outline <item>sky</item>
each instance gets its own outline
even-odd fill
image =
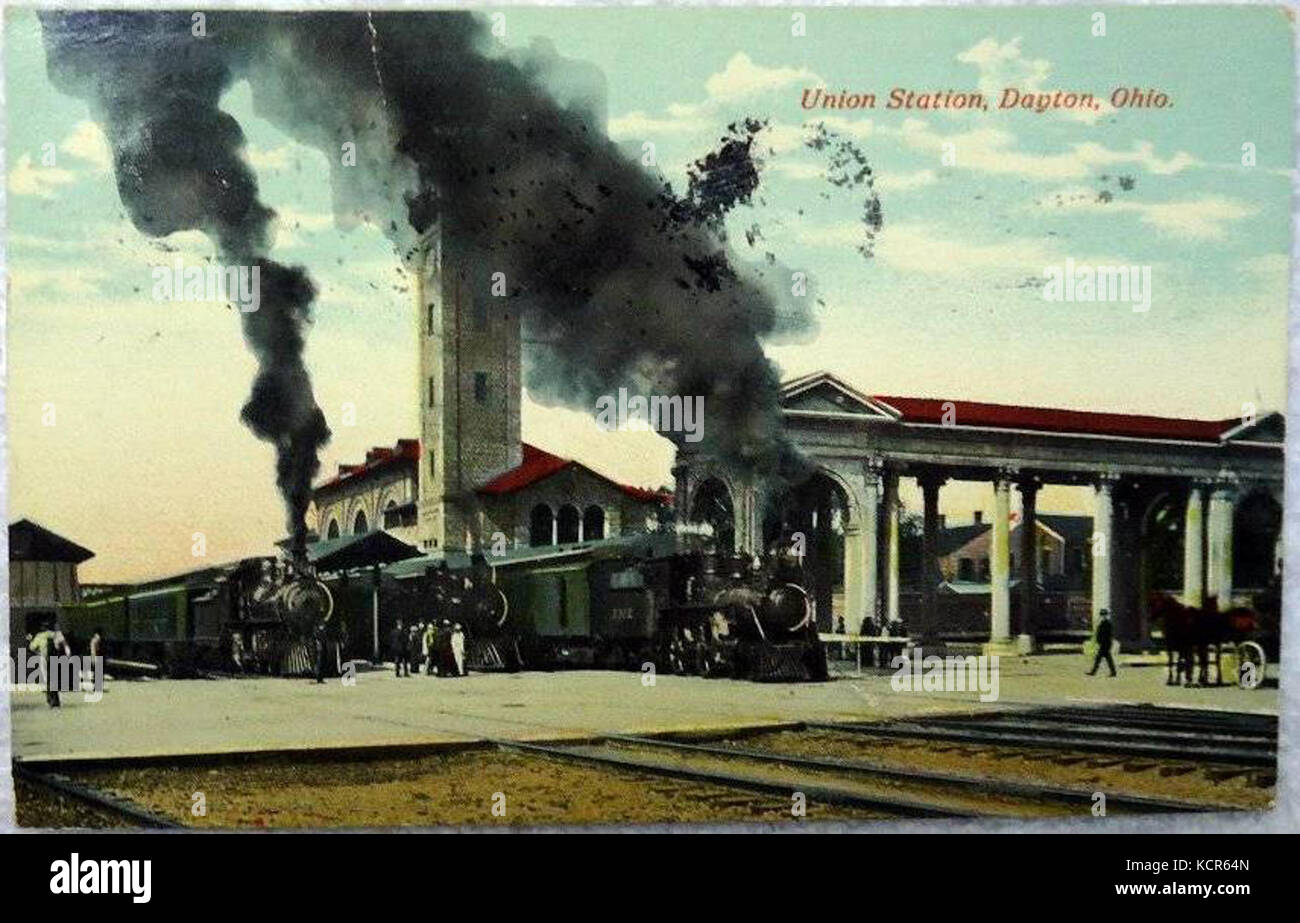
[[[766,349],[786,378],[826,368],[865,392],[1210,418],[1235,417],[1248,401],[1262,410],[1284,409],[1292,140],[1292,27],[1283,11],[1266,8],[1109,8],[1099,36],[1091,8],[808,9],[800,35],[789,9],[504,9],[502,49],[548,41],[560,55],[595,64],[605,75],[609,134],[637,154],[653,143],[658,170],[680,190],[688,163],[711,149],[730,121],[762,117],[760,195],[729,219],[737,260],[758,260],[767,249],[815,282],[817,331]],[[153,267],[213,254],[197,231],[151,242],[132,227],[117,199],[108,149],[85,104],[50,86],[35,14],[6,10],[9,520],[29,517],[96,551],[82,580],[133,579],[192,567],[196,532],[214,561],[267,552],[283,532],[283,510],[273,482],[273,452],[237,420],[254,368],[233,310],[225,304],[153,300]],[[235,84],[222,104],[241,124],[265,202],[280,214],[274,257],[307,266],[320,290],[306,352],[318,399],[335,434],[323,453],[322,474],[417,431],[415,317],[384,238],[372,227],[334,228],[325,160],[255,115],[248,86]],[[803,110],[803,89],[877,93],[881,107],[892,89],[984,91],[995,101],[1004,87],[1091,92],[1104,101],[1117,86],[1160,90],[1171,106],[1071,111]],[[543,407],[525,396],[524,439],[634,485],[671,484],[672,446],[652,433],[602,433],[586,408]],[[1151,267],[1152,305],[1048,302],[1034,281],[1069,258],[1077,264]],[[808,124],[819,121],[858,146],[874,168],[884,221],[871,257],[862,256],[861,194],[826,182],[823,160],[804,146]],[[945,487],[942,508],[954,522],[991,505],[991,486]],[[1039,498],[1041,511],[1087,512],[1086,490],[1049,487]],[[750,250],[741,231],[756,223],[764,239]]]

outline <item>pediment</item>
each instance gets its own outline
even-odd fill
[[[887,419],[898,419],[898,414],[886,405],[858,391],[830,373],[823,372],[786,382],[782,387],[781,405],[783,410],[792,412],[850,414]]]

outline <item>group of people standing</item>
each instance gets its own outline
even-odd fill
[[[422,665],[426,674],[447,677],[459,677],[467,674],[465,651],[465,633],[460,623],[453,623],[446,619],[422,621],[406,627],[399,618],[390,634],[390,652],[398,678],[411,675],[413,669],[417,675]]]

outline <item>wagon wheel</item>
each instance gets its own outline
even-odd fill
[[[1238,684],[1241,688],[1250,689],[1257,688],[1262,682],[1267,661],[1265,653],[1261,645],[1253,641],[1241,642],[1237,647],[1238,668]]]

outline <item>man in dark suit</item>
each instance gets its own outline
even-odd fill
[[[396,620],[395,626],[390,635],[390,645],[395,667],[396,677],[409,676],[410,645],[410,637],[400,618]]]
[[[1095,642],[1097,646],[1097,650],[1093,665],[1088,675],[1095,675],[1103,659],[1108,665],[1111,677],[1116,677],[1116,669],[1111,650],[1113,639],[1113,628],[1108,609],[1102,609],[1099,614],[1099,620],[1095,633]]]

